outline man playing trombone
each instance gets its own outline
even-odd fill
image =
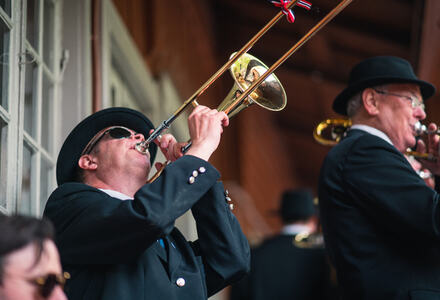
[[[333,108],[336,112],[351,118],[353,125],[344,138],[328,153],[321,170],[319,185],[319,202],[325,243],[336,270],[343,299],[440,299],[440,228],[439,185],[435,190],[427,186],[423,180],[413,169],[402,153],[416,144],[416,124],[426,117],[423,101],[435,94],[435,89],[430,83],[417,79],[408,61],[395,57],[383,56],[366,59],[354,67],[350,74],[349,85],[334,99]],[[419,140],[417,147],[419,151],[438,156],[439,140],[436,124],[429,124],[430,132],[428,146]],[[440,175],[440,162],[423,162],[434,175]]]
[[[229,209],[228,198],[219,179],[220,173],[207,161],[219,145],[223,125],[227,127],[229,120],[225,113],[202,106],[197,106],[187,119],[193,146],[183,155],[180,144],[169,134],[164,135],[157,143],[168,160],[172,161],[154,182],[145,184],[158,146],[152,143],[140,151],[138,146],[154,127],[148,118],[139,112],[125,108],[111,108],[102,110],[86,118],[75,127],[64,142],[57,161],[57,177],[58,187],[49,198],[44,213],[55,225],[62,264],[72,276],[65,289],[69,299],[93,300],[102,299],[132,300],[145,299],[190,300],[205,299],[244,275],[249,270],[249,247],[237,221]],[[187,242],[183,235],[174,227],[175,220],[191,208],[196,223],[199,239],[195,242]]]

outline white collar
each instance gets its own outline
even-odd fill
[[[372,127],[368,125],[360,124],[354,124],[356,125],[352,125],[350,129],[356,129],[364,131],[376,136],[386,141],[392,145],[393,145],[392,141],[390,139],[385,133],[381,131],[376,128]]]
[[[310,231],[309,227],[305,225],[299,224],[289,224],[291,225],[286,225],[281,229],[281,233],[285,235],[296,235],[296,234],[305,232],[309,233]]]
[[[133,198],[120,192],[108,189],[98,189],[104,192],[110,196],[121,200],[133,200]]]

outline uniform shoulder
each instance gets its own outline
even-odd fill
[[[58,187],[50,196],[45,206],[44,215],[53,218],[55,215],[62,214],[69,212],[79,211],[85,209],[102,202],[103,199],[113,199],[109,195],[98,189],[82,183],[68,182]]]
[[[345,156],[354,153],[361,152],[361,153],[373,151],[374,153],[378,153],[384,150],[386,151],[393,150],[395,152],[399,152],[390,143],[379,137],[375,135],[359,130],[353,130],[353,132],[350,131],[346,137],[337,145],[329,151],[329,156],[333,156],[337,157],[341,155]]]
[[[53,193],[52,192],[51,198],[55,198],[64,197],[73,193],[78,193],[89,192],[96,193],[94,192],[103,193],[99,190],[89,185],[83,183],[73,182],[69,182],[57,187]]]
[[[78,200],[83,199],[90,199],[88,200],[95,199],[105,197],[112,198],[102,191],[86,184],[73,182],[69,182],[62,185],[56,188],[52,193],[49,198],[47,202],[47,206],[53,205],[57,203],[60,205],[67,200],[75,200],[78,204]]]

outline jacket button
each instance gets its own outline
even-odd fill
[[[193,184],[195,182],[195,178],[192,176],[190,176],[188,180],[189,185],[190,184]]]
[[[195,170],[192,172],[192,176],[195,177],[197,177],[199,173],[197,172],[199,171]]]
[[[206,168],[204,167],[200,167],[198,171],[201,173],[205,173],[206,172]]]
[[[186,284],[185,279],[183,278],[178,278],[176,281],[177,286],[182,287]]]

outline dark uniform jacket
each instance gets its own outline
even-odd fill
[[[439,194],[427,186],[421,177],[417,175],[403,155],[393,146],[381,138],[360,130],[350,130],[346,138],[330,151],[321,170],[319,186],[320,211],[326,246],[336,268],[344,299],[387,299],[440,299],[440,277]]]
[[[263,242],[263,244],[251,251],[251,269],[250,274],[246,276],[239,282],[233,285],[231,291],[231,300],[289,300],[293,299],[304,300],[324,300],[329,299],[329,268],[324,248],[302,248],[295,246],[294,241],[295,236],[282,234],[271,238]]]
[[[70,273],[72,278],[67,283],[66,292],[70,300],[83,299],[92,300],[105,299],[126,300],[167,299],[192,300],[205,299],[244,275],[248,271],[250,258],[248,244],[236,219],[231,212],[226,202],[222,183],[217,181],[219,174],[209,163],[192,156],[184,156],[168,166],[157,180],[150,184],[144,185],[135,195],[133,200],[122,201],[88,185],[77,183],[64,184],[54,191],[48,201],[44,214],[54,223],[57,235],[56,239],[64,269]],[[190,208],[196,221],[199,240],[195,242],[187,242],[180,232],[174,227],[175,220]],[[163,247],[158,241],[162,237]],[[197,171],[198,176],[194,176],[193,171]],[[195,181],[188,180],[192,175]]]

